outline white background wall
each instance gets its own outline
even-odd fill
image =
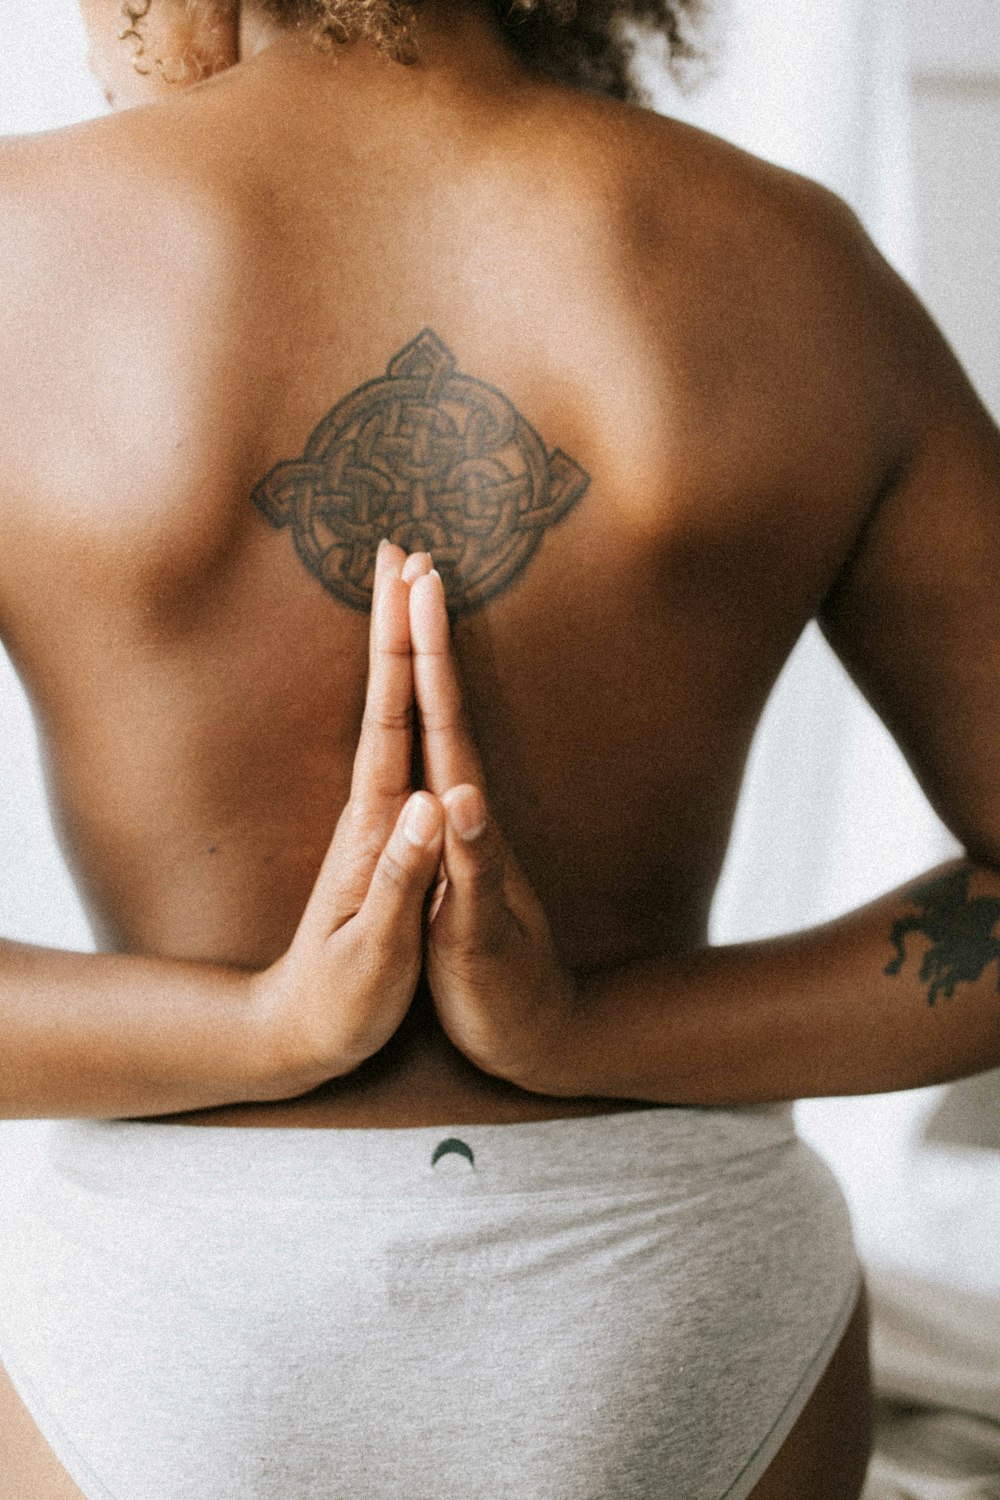
[[[912,31],[912,89],[920,284],[922,293],[993,412],[1000,417],[1000,0],[914,0]]]

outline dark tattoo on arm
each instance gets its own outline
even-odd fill
[[[964,866],[913,889],[907,898],[919,911],[897,919],[892,926],[890,937],[898,955],[884,969],[886,975],[899,975],[906,960],[906,939],[910,933],[923,933],[931,944],[924,955],[919,973],[920,982],[928,984],[928,1003],[933,1006],[939,994],[951,999],[959,982],[977,982],[992,962],[1000,962],[1000,941],[995,934],[1000,918],[1000,898],[992,896],[969,897],[970,867]]]
[[[383,535],[410,551],[430,551],[443,580],[450,611],[471,611],[513,584],[533,558],[547,529],[562,520],[588,489],[589,475],[559,448],[550,454],[536,431],[498,389],[457,371],[455,358],[431,329],[425,329],[390,360],[385,376],[366,382],[339,401],[315,428],[300,459],[278,463],[252,490],[253,502],[274,528],[289,526],[299,558],[334,598],[356,610],[370,610],[375,548]]]

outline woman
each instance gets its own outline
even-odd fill
[[[131,1500],[283,1495],[854,1500],[867,1458],[868,1387],[858,1267],[839,1190],[792,1130],[787,1107],[738,1103],[919,1084],[996,1063],[995,941],[1000,845],[992,750],[999,730],[998,436],[927,317],[825,191],[630,103],[616,13],[591,4],[569,17],[466,0],[346,4],[85,0],[92,59],[115,106],[148,105],[0,152],[2,627],[44,732],[54,804],[103,952],[95,957],[3,948],[2,1113],[65,1117],[26,1191],[3,1215],[0,1327],[7,1496]],[[768,690],[805,622],[816,614],[972,858],[837,924],[790,940],[710,951],[705,927],[749,742]],[[685,6],[639,9],[681,47]]]

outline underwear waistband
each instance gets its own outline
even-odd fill
[[[75,1120],[54,1122],[45,1152],[47,1169],[91,1191],[126,1194],[183,1196],[340,1197],[355,1199],[544,1193],[620,1193],[653,1185],[678,1187],[686,1172],[737,1169],[741,1160],[796,1141],[790,1104],[770,1104],[728,1108],[652,1107],[536,1122],[398,1128],[292,1128],[189,1126],[164,1122]]]

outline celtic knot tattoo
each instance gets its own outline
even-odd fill
[[[589,475],[559,448],[549,454],[535,430],[498,389],[457,371],[455,357],[429,327],[391,358],[385,376],[365,383],[345,396],[316,426],[300,459],[278,463],[253,489],[252,501],[274,528],[289,526],[298,556],[331,595],[355,610],[370,610],[376,545],[384,535],[408,551],[429,551],[442,577],[449,609],[454,613],[475,609],[508,587],[523,572],[541,544],[544,532],[564,518],[589,487]]]

